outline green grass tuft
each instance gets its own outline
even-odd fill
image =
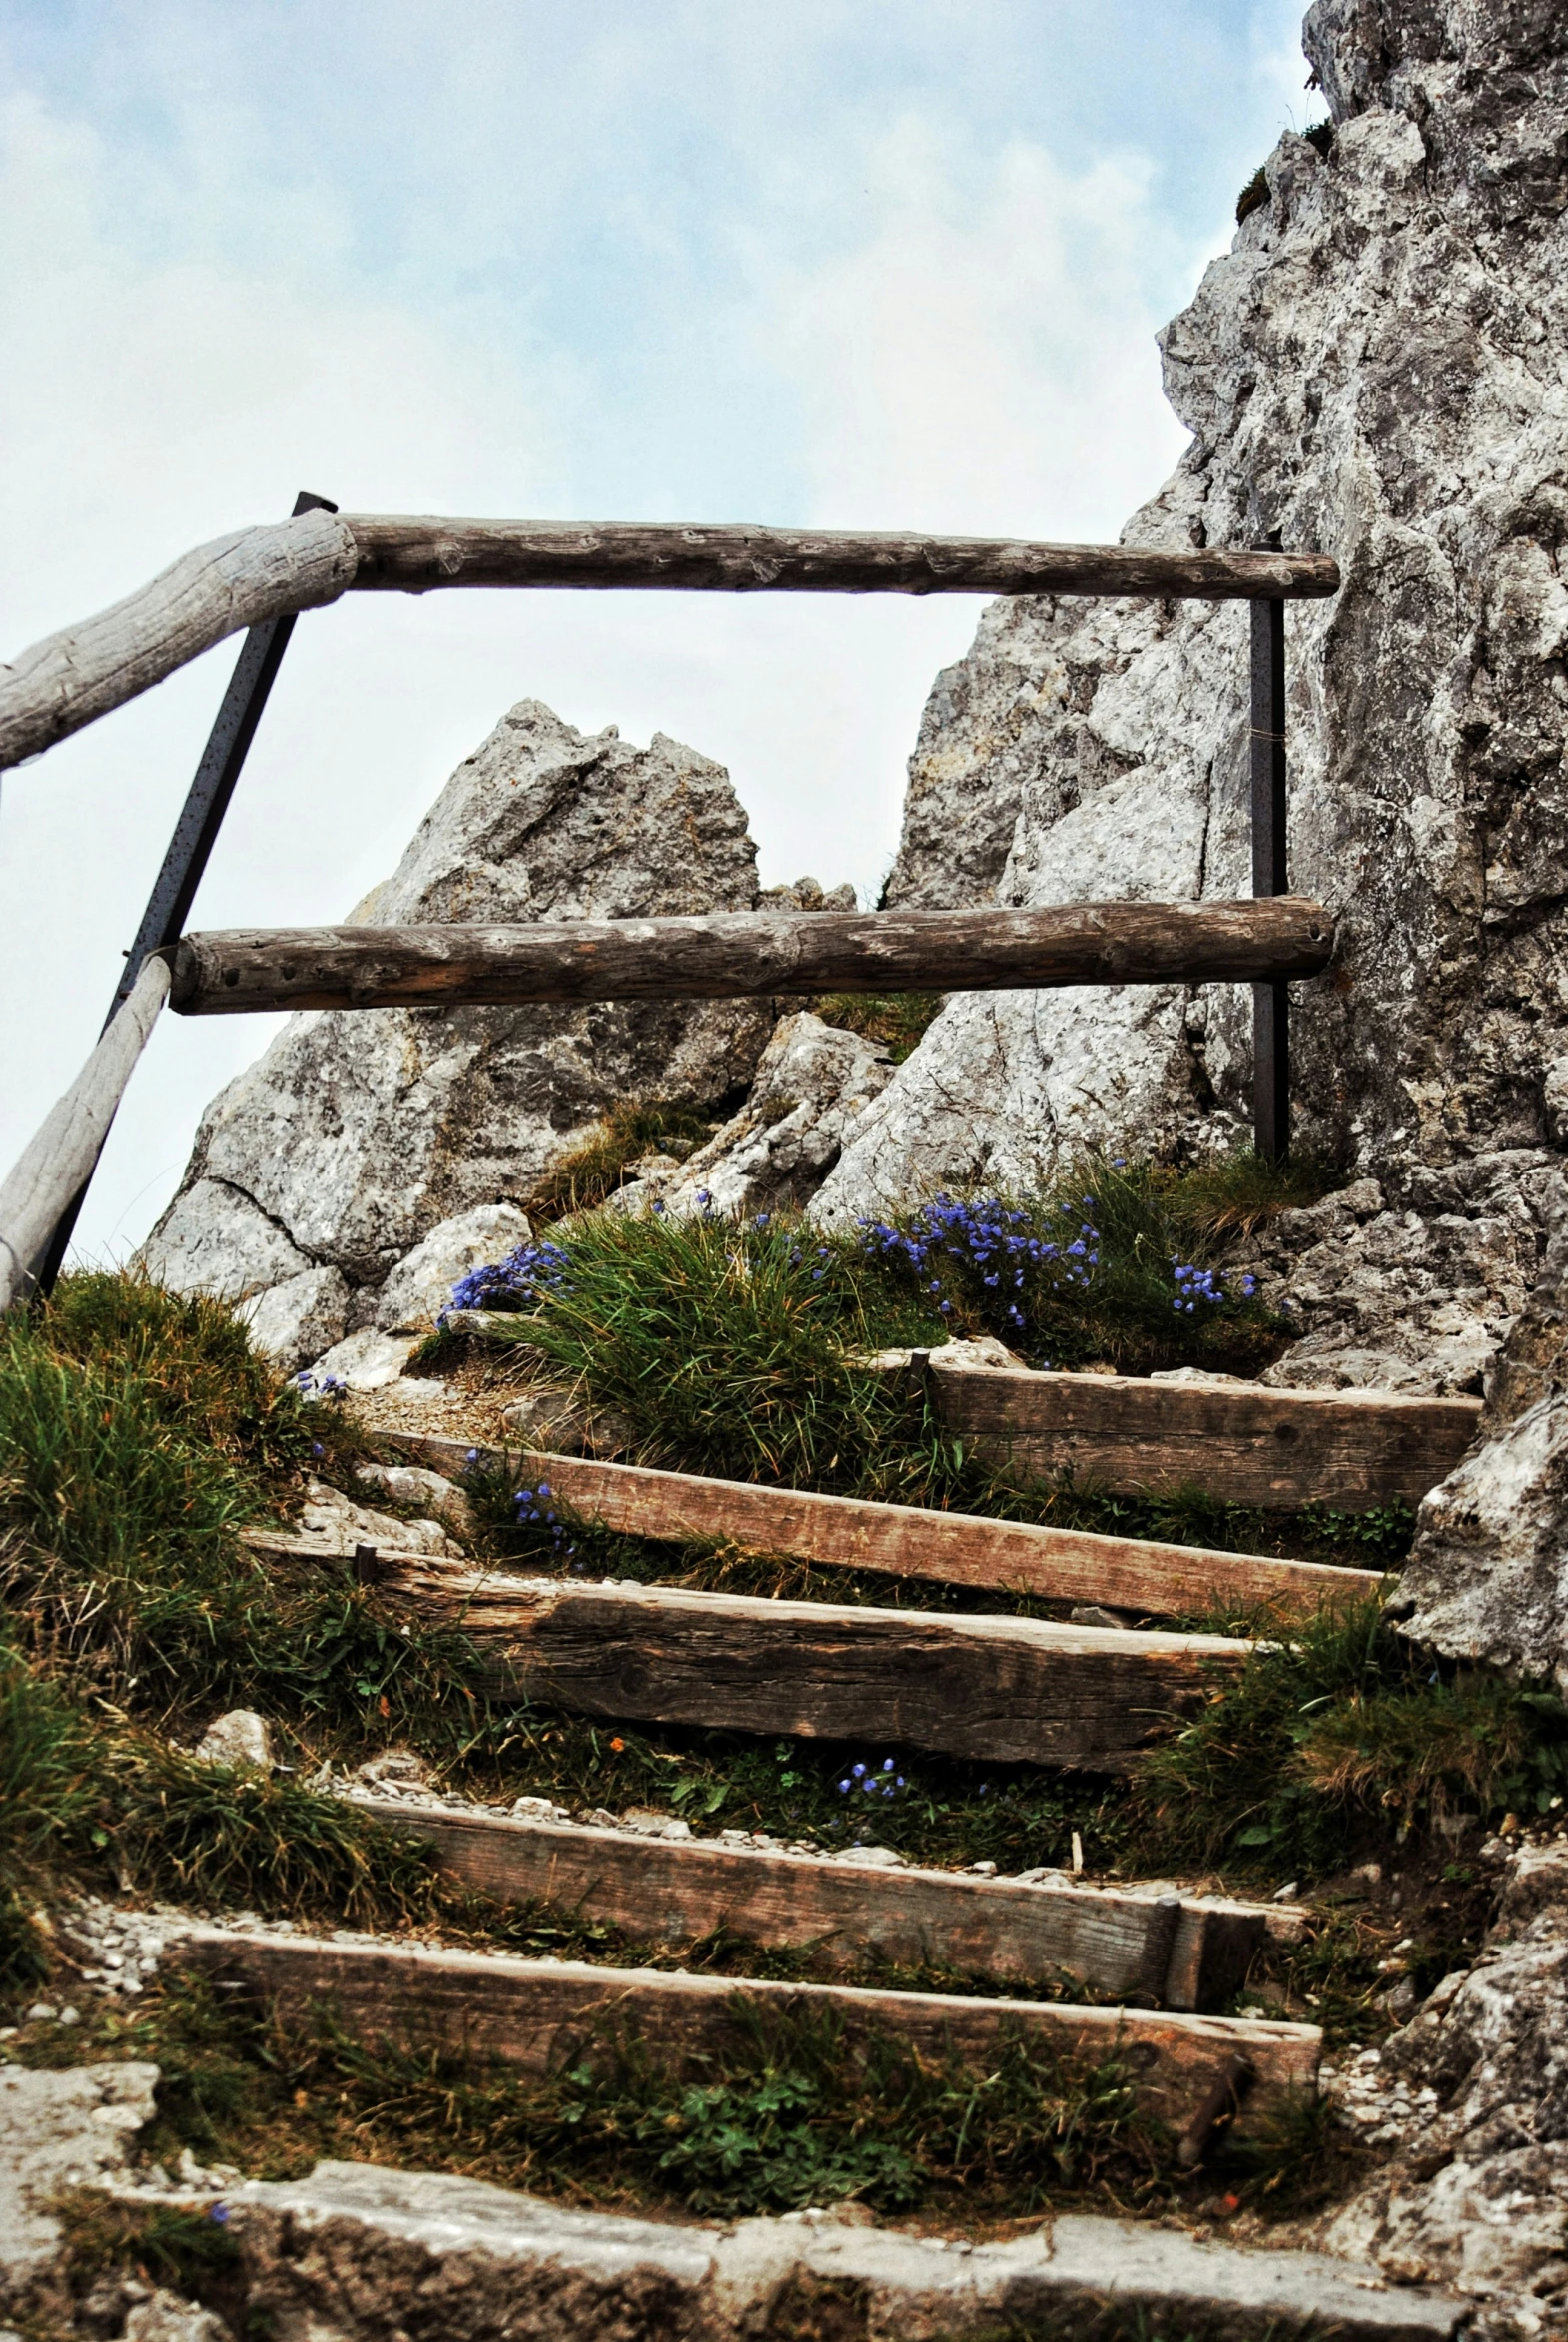
[[[1388,1836],[1460,1812],[1545,1811],[1568,1782],[1568,1711],[1556,1697],[1477,1675],[1442,1676],[1396,1635],[1377,1597],[1274,1627],[1240,1672],[1217,1687],[1197,1716],[1150,1754],[1141,1766],[1141,1792],[1153,1829],[1177,1858],[1302,1877],[1327,1873]]]
[[[902,1064],[915,1050],[945,1003],[941,993],[897,993],[888,995],[834,994],[814,999],[810,1005],[817,1016],[834,1028],[855,1033],[886,1048],[892,1064]]]
[[[697,1108],[676,1102],[629,1100],[616,1104],[585,1140],[554,1163],[523,1198],[523,1206],[537,1226],[548,1224],[570,1214],[597,1209],[624,1183],[630,1165],[655,1150],[683,1159],[709,1136],[714,1124]]]

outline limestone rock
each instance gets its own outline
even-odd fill
[[[472,1268],[498,1259],[530,1239],[532,1231],[527,1215],[515,1204],[484,1204],[439,1223],[398,1263],[382,1288],[377,1307],[377,1326],[386,1331],[402,1332],[428,1329],[450,1303],[453,1286]]]
[[[368,1329],[347,1336],[316,1359],[310,1370],[311,1382],[320,1391],[337,1382],[352,1391],[367,1392],[380,1389],[399,1379],[420,1340],[419,1335],[392,1335]]]
[[[248,1325],[254,1347],[273,1357],[286,1372],[294,1372],[345,1338],[352,1292],[341,1270],[331,1267],[309,1269],[261,1291],[240,1304],[240,1313]]]
[[[766,1002],[362,1011],[297,1016],[205,1114],[182,1189],[144,1249],[150,1268],[184,1288],[257,1289],[317,1267],[335,1266],[368,1295],[437,1225],[519,1195],[616,1101],[644,1092],[695,1103],[717,1102],[749,1082],[773,1022]],[[448,783],[392,875],[351,915],[361,924],[655,915],[748,909],[756,902],[755,850],[725,770],[661,734],[640,750],[611,730],[585,737],[533,700],[516,705]]]
[[[1282,1214],[1255,1237],[1246,1263],[1257,1278],[1260,1299],[1301,1326],[1303,1335],[1260,1379],[1278,1387],[1376,1387],[1418,1392],[1481,1392],[1536,1277],[1545,1229],[1568,1202],[1560,1159],[1544,1148],[1479,1155],[1443,1170],[1411,1169],[1402,1207],[1389,1207],[1380,1182],[1365,1177],[1308,1209]]]
[[[1525,1676],[1552,1676],[1568,1690],[1568,1212],[1562,1210],[1540,1282],[1511,1331],[1482,1418],[1480,1441],[1419,1508],[1416,1540],[1400,1581],[1405,1632],[1445,1655],[1485,1661]]]
[[[308,1483],[300,1517],[291,1530],[296,1537],[318,1545],[323,1552],[336,1555],[351,1554],[358,1543],[368,1544],[395,1552],[413,1552],[460,1559],[463,1550],[437,1521],[428,1518],[402,1519],[356,1504],[339,1490],[314,1479]]]
[[[1388,2289],[1370,2268],[1313,2254],[1235,2251],[1148,2223],[1063,2215],[1020,2237],[973,2245],[829,2218],[819,2210],[717,2226],[586,2211],[457,2176],[324,2161],[303,2181],[249,2182],[232,2192],[252,2322],[285,2338],[324,2335],[365,2342],[407,2329],[416,2303],[419,2329],[476,2335],[684,2336],[695,2342],[737,2342],[766,2333],[866,2334],[887,2342],[924,2342],[1102,2321],[1108,2304],[1149,2330],[1279,2337],[1327,2328],[1346,2342],[1442,2342],[1457,2329],[1465,2305],[1416,2288]]]
[[[627,1418],[614,1409],[592,1409],[580,1393],[541,1383],[504,1408],[501,1419],[508,1432],[534,1450],[550,1453],[612,1458],[623,1454],[635,1443],[635,1430]]]
[[[311,1270],[316,1263],[244,1191],[215,1177],[190,1180],[140,1251],[140,1261],[155,1279],[177,1291],[207,1291],[232,1299],[285,1282]]]
[[[253,1710],[238,1709],[220,1716],[208,1728],[194,1752],[198,1760],[210,1764],[268,1772],[273,1765],[273,1750],[270,1730],[265,1720]]]
[[[124,2172],[128,2144],[155,2113],[154,2090],[160,2074],[156,2064],[126,2063],[86,2065],[58,2072],[0,2065],[0,2280],[13,2279],[50,2260],[61,2242],[60,2223],[47,2206],[67,2186],[99,2186]]]
[[[230,2342],[229,2329],[216,2314],[163,2288],[156,2288],[149,2299],[133,2306],[127,2314],[123,2330],[123,2342]]]
[[[1334,908],[1341,941],[1330,973],[1293,988],[1298,1143],[1377,1173],[1392,1213],[1426,1212],[1416,1174],[1543,1149],[1560,1124],[1568,1043],[1568,772],[1564,766],[1568,389],[1557,355],[1568,332],[1568,18],[1549,0],[1319,0],[1305,42],[1334,114],[1331,153],[1288,133],[1266,163],[1268,193],[1162,341],[1169,397],[1194,437],[1175,476],[1124,532],[1131,543],[1311,546],[1334,554],[1346,580],[1337,598],[1288,609],[1291,884]],[[988,609],[969,657],[938,681],[912,769],[905,833],[888,903],[1032,903],[1160,893],[1194,899],[1248,893],[1246,612],[1243,606],[1036,600]],[[941,1181],[1031,1182],[1076,1146],[1188,1151],[1244,1134],[1250,1119],[1249,1003],[1242,987],[954,997],[848,1143],[815,1207],[835,1224]],[[1471,1381],[1508,1308],[1473,1252],[1454,1273],[1482,1290],[1446,1331],[1449,1382]]]
[[[473,1527],[472,1503],[466,1492],[445,1476],[421,1467],[368,1464],[358,1467],[356,1479],[373,1489],[380,1489],[399,1503],[423,1503],[434,1513],[442,1516],[463,1532]]]
[[[1520,2334],[1558,2330],[1568,2286],[1561,2206],[1568,2189],[1568,2145],[1560,2109],[1568,2070],[1568,1846],[1559,1840],[1545,1847],[1521,1847],[1509,1867],[1496,1923],[1474,1967],[1444,1984],[1381,2052],[1391,2108],[1405,2099],[1407,2125],[1394,2158],[1352,2201],[1321,2224],[1321,2242],[1331,2251],[1375,2258],[1396,2280],[1452,2285],[1502,2314],[1482,2332]]]
[[[828,1025],[808,1010],[782,1018],[759,1063],[750,1095],[740,1111],[682,1164],[629,1182],[614,1198],[615,1208],[636,1214],[658,1202],[664,1209],[689,1215],[705,1208],[727,1215],[801,1207],[811,1199],[838,1158],[848,1132],[858,1127],[892,1074],[885,1049],[856,1035]]]

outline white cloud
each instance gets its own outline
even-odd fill
[[[102,604],[218,529],[284,511],[302,484],[366,509],[555,510],[583,431],[594,371],[576,350],[482,340],[457,313],[381,298],[353,278],[330,189],[270,190],[295,239],[292,261],[229,257],[192,229],[197,256],[121,230],[122,159],[94,128],[23,96],[0,116],[5,337],[0,522],[14,555],[0,581],[0,639],[11,648]],[[661,728],[730,763],[772,880],[810,871],[874,888],[896,844],[904,761],[934,669],[963,650],[977,613],[974,602],[483,594],[356,598],[302,621],[197,910],[201,925],[333,920],[390,866],[445,775],[515,697],[536,693],[586,729],[614,720],[634,739]],[[1025,143],[981,158],[912,117],[869,144],[861,174],[872,199],[854,237],[809,269],[765,218],[729,224],[743,287],[709,331],[754,372],[760,412],[797,417],[785,469],[808,484],[803,520],[1106,536],[1165,471],[1179,437],[1160,402],[1151,345],[1160,232],[1141,165],[1112,159],[1073,179]],[[89,1047],[233,657],[232,645],[7,781],[0,821],[0,1159],[9,1162]],[[265,1041],[264,1021],[168,1019],[133,1086],[82,1224],[86,1247],[124,1249],[144,1232],[177,1179],[201,1106]],[[759,426],[753,508],[774,503],[782,452]],[[650,446],[687,423],[678,389],[643,418]],[[211,151],[202,164],[203,202],[237,211],[235,190],[213,191]]]
[[[1078,179],[1065,174],[1040,147],[1015,141],[983,174],[917,117],[891,129],[866,160],[878,216],[871,234],[855,249],[790,288],[774,325],[791,354],[809,428],[811,478],[819,513],[862,525],[913,525],[959,532],[1052,535],[1070,540],[1113,537],[1130,510],[1171,468],[1185,436],[1162,401],[1152,328],[1159,288],[1171,278],[1173,242],[1150,203],[1150,165],[1136,157],[1107,157]]]

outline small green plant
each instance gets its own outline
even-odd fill
[[[1266,2212],[1270,2218],[1299,2217],[1316,2211],[1348,2189],[1376,2158],[1351,2132],[1331,2100],[1312,2090],[1293,2090],[1251,2121],[1241,2138],[1227,2137],[1211,2163],[1211,2176],[1220,2187],[1230,2187],[1243,2204]]]
[[[1489,1814],[1510,1806],[1545,1811],[1568,1779],[1568,1712],[1556,1697],[1476,1675],[1442,1678],[1395,1634],[1377,1596],[1304,1619],[1252,1622],[1262,1637],[1239,1673],[1218,1684],[1199,1714],[1145,1758],[1140,1778],[1150,1821],[1174,1852],[1205,1862],[1306,1876],[1333,1868],[1367,1844],[1460,1809]]]
[[[624,1182],[629,1166],[649,1152],[662,1152],[683,1160],[709,1135],[713,1125],[698,1108],[680,1102],[627,1100],[616,1104],[586,1139],[555,1162],[523,1198],[524,1207],[535,1224],[546,1224],[569,1215],[598,1208]]]
[[[945,1003],[941,993],[902,993],[887,995],[837,994],[819,997],[810,1004],[816,1015],[832,1026],[859,1035],[886,1048],[892,1063],[901,1065],[915,1050]]]
[[[59,2221],[73,2281],[79,2285],[115,2270],[142,2269],[156,2282],[202,2298],[211,2298],[215,2281],[239,2270],[241,2252],[221,2207],[199,2211],[171,2204],[138,2205],[88,2188],[69,2188],[56,2198],[52,2207]]]

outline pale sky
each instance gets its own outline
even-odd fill
[[[0,656],[117,597],[195,542],[287,511],[302,486],[352,509],[880,526],[1107,541],[1168,473],[1185,441],[1161,397],[1154,334],[1230,239],[1235,194],[1279,136],[1320,115],[1297,44],[1302,0],[0,0]],[[580,728],[671,733],[730,766],[770,884],[806,873],[874,895],[896,845],[905,765],[931,679],[972,637],[974,600],[533,594],[358,597],[302,619],[193,918],[195,926],[334,922],[392,866],[447,774],[516,698],[539,696]],[[4,782],[0,825],[0,1171],[13,1158],[90,1048],[238,646],[231,643]],[[265,1046],[276,1019],[164,1020],[129,1093],[79,1231],[87,1255],[123,1256],[170,1197],[206,1100]]]

